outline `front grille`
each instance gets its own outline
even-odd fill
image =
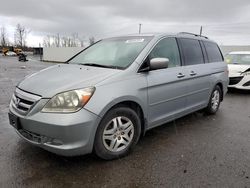
[[[17,88],[16,89],[14,95],[13,93],[12,102],[12,106],[19,112],[23,115],[27,114],[29,112],[36,102],[38,102],[41,98],[41,97],[21,90]]]
[[[34,101],[32,101],[26,100],[14,94],[12,99],[14,104],[16,108],[20,110],[25,112],[29,111],[31,107],[34,103]]]
[[[239,77],[231,77],[229,80],[229,85],[236,85],[237,84],[242,80],[243,76]]]

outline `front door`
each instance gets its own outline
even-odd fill
[[[147,76],[148,86],[148,113],[149,127],[153,127],[162,124],[175,118],[181,114],[185,111],[187,98],[186,99],[187,83],[187,73],[185,67],[181,67],[181,61],[178,46],[175,38],[164,38],[156,45],[149,55],[147,59],[149,60],[155,58],[168,58],[170,61],[168,68],[164,69],[150,71]]]

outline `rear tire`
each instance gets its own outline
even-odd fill
[[[221,101],[222,96],[222,92],[221,88],[217,85],[216,85],[212,92],[208,105],[205,109],[205,112],[208,114],[216,114],[217,110],[218,111]]]
[[[135,111],[127,107],[118,107],[111,110],[105,115],[100,124],[98,128],[96,133],[94,147],[94,151],[98,157],[106,160],[110,160],[120,158],[125,156],[131,151],[138,141],[140,136],[141,130],[141,123],[140,119]]]

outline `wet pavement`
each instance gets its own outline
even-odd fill
[[[145,136],[141,139],[133,152],[128,157],[113,161],[103,161],[92,155],[68,158],[55,155],[27,143],[17,136],[13,128],[9,125],[7,115],[9,102],[15,85],[25,76],[54,64],[37,62],[35,59],[25,63],[20,63],[13,57],[0,57],[0,187],[119,187],[244,187],[250,187],[250,92],[231,91],[226,96],[217,115],[213,116],[206,116],[199,112],[190,115],[147,132]]]

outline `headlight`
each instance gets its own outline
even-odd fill
[[[242,73],[243,75],[244,76],[250,76],[250,71],[249,71]]]
[[[95,88],[90,87],[92,88],[88,88],[82,89],[69,91],[55,95],[52,99],[50,99],[48,103],[43,107],[42,112],[61,113],[71,113],[75,112],[79,110],[85,105],[86,105],[89,100],[93,94],[95,90]]]

